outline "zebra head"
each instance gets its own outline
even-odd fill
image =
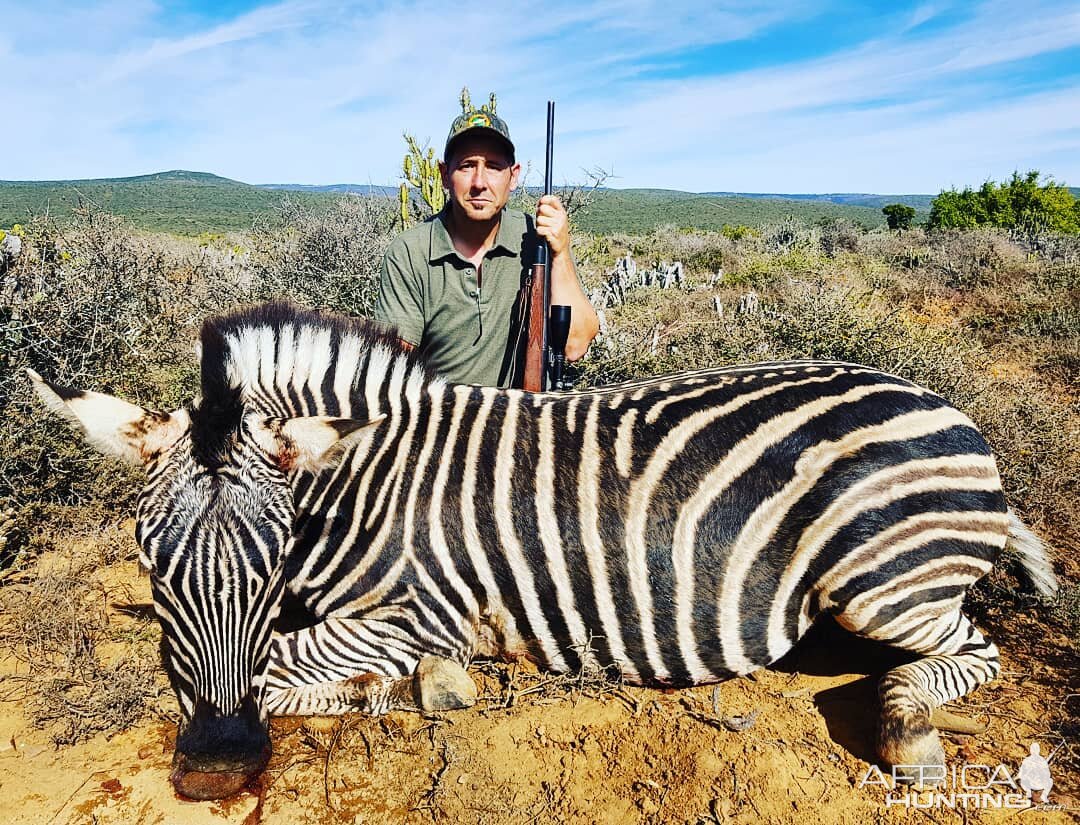
[[[288,475],[295,470],[316,471],[337,461],[349,442],[346,436],[366,423],[326,417],[272,418],[246,408],[238,391],[166,415],[96,392],[70,390],[47,383],[30,370],[37,393],[47,406],[77,427],[98,450],[146,467],[148,481],[138,501],[136,530],[142,564],[150,573],[155,608],[162,631],[162,657],[183,713],[176,745],[172,782],[185,797],[218,798],[236,793],[265,766],[271,752],[263,693],[272,627],[281,603],[286,548],[292,532],[294,504]]]

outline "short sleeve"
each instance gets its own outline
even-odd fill
[[[397,328],[399,338],[417,347],[421,342],[425,326],[423,297],[419,275],[410,264],[408,246],[396,241],[391,243],[383,259],[374,314],[376,320]]]

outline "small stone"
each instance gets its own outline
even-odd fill
[[[758,714],[758,710],[752,710],[749,714],[726,717],[721,720],[722,725],[728,730],[734,732],[741,732],[750,729],[755,724]]]
[[[476,685],[463,667],[457,663],[442,657],[431,656],[423,658],[418,665],[414,679],[414,691],[416,700],[424,712],[436,712],[470,707],[475,704],[477,697]]]

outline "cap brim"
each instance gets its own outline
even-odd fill
[[[513,158],[516,151],[514,145],[505,135],[493,128],[481,126],[475,126],[461,132],[449,139],[445,145],[443,158],[444,162],[450,158],[452,147],[463,139],[470,137],[490,137],[495,139],[503,145],[509,152]]]

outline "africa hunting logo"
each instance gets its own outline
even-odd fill
[[[491,121],[488,115],[482,112],[477,112],[470,116],[468,123],[470,127],[491,127]]]
[[[883,773],[875,764],[869,767],[859,783],[859,787],[880,786],[886,791],[885,805],[921,809],[958,808],[962,809],[981,808],[1023,809],[1048,803],[1053,783],[1048,764],[1055,754],[1043,758],[1038,743],[1031,743],[1029,755],[1020,764],[1015,773],[1003,762],[995,766],[967,763],[953,766],[950,772],[944,765],[894,765],[890,774]]]

